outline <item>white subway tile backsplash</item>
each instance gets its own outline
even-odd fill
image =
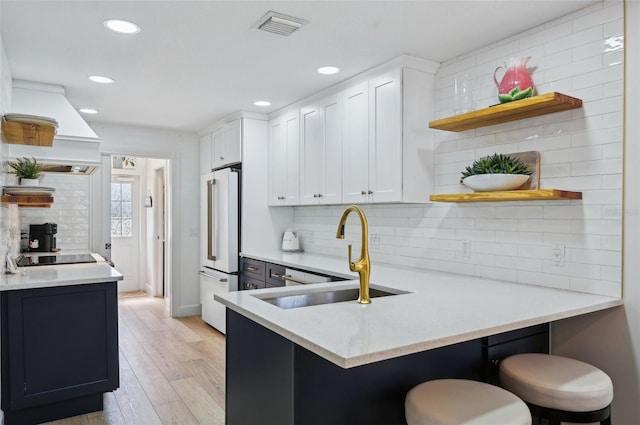
[[[508,153],[533,150],[541,152],[540,187],[583,191],[583,200],[503,203],[400,205],[365,205],[371,232],[380,235],[380,248],[371,249],[372,260],[410,267],[426,268],[556,288],[616,296],[620,295],[622,234],[622,108],[623,78],[622,23],[623,5],[621,0],[607,0],[440,64],[435,80],[434,119],[452,115],[454,77],[462,71],[474,76],[476,106],[480,108],[498,103],[492,72],[510,57],[532,56],[528,66],[536,68],[532,75],[538,93],[557,91],[583,99],[583,108],[456,133],[433,130],[435,160],[434,175],[436,193],[457,193],[470,191],[459,183],[460,173],[476,159],[495,152]],[[305,251],[346,256],[346,243],[359,244],[359,229],[356,223],[349,224],[347,241],[335,240],[335,226],[344,207],[295,207],[295,227],[313,233],[313,243],[305,243]],[[565,245],[565,262],[557,266],[553,261],[553,245]],[[462,256],[462,240],[471,245],[470,256]]]
[[[562,51],[584,45],[602,39],[603,28],[601,26],[597,26],[574,32],[564,37],[555,39],[550,38],[548,42],[544,43],[544,49],[545,55],[550,55],[557,52]]]
[[[621,286],[619,281],[608,281],[601,279],[591,279],[571,277],[570,288],[572,291],[583,292],[599,295],[614,297],[621,297],[622,295]]]
[[[54,201],[51,208],[20,208],[20,221],[21,231],[28,234],[30,224],[41,224],[47,222],[57,223],[58,227],[58,232],[56,240],[57,247],[64,250],[90,250],[89,210],[90,206],[89,197],[90,188],[89,176],[85,176],[54,174],[43,174],[40,185],[55,188]]]

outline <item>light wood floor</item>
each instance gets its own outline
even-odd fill
[[[165,309],[163,299],[144,296],[119,299],[120,388],[114,392],[105,394],[103,411],[47,423],[47,425],[88,425],[109,424],[126,425],[183,424],[224,425],[225,351],[224,336],[203,322],[199,316],[175,319],[170,318]]]

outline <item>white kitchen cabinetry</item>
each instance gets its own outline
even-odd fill
[[[389,203],[393,202],[426,203],[433,186],[433,140],[426,124],[432,114],[433,102],[433,74],[409,67],[397,67],[371,76],[367,81],[358,83],[343,92],[344,103],[343,146],[343,189],[342,202],[347,203]]]
[[[214,168],[218,168],[230,164],[241,162],[241,142],[242,138],[241,123],[241,119],[237,119],[225,124],[220,131],[220,133],[217,138],[214,135],[213,146],[213,160]]]
[[[402,185],[403,160],[402,105],[402,69],[396,69],[358,84],[344,92],[345,104],[345,119],[344,150],[343,177],[344,185],[343,200],[348,203],[377,202],[403,202]],[[426,201],[426,191],[423,199]]]
[[[200,139],[200,174],[208,173],[215,169],[223,167],[227,165],[237,163],[241,161],[242,123],[242,118],[237,119],[229,122],[223,123],[212,131],[204,135]]]
[[[273,206],[290,205],[297,205],[299,201],[299,183],[300,179],[299,172],[299,143],[300,139],[299,110],[295,109],[269,122],[269,147],[268,151],[269,175],[269,205]]]
[[[403,56],[364,73],[299,102],[292,107],[299,108],[285,116],[280,115],[270,123],[269,175],[270,179],[269,205],[293,205],[359,203],[427,203],[433,187],[433,135],[427,124],[433,115],[434,77],[438,64],[429,61]],[[300,157],[296,160],[297,148],[296,137],[300,139]],[[295,132],[299,126],[301,133],[297,136]]]
[[[212,163],[212,133],[208,133],[200,137],[200,175],[205,174],[211,172],[212,168],[213,168]]]
[[[301,161],[300,170],[300,204],[335,204],[341,202],[342,136],[341,95],[335,94],[303,106],[300,110],[300,157]]]

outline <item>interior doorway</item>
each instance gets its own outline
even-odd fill
[[[167,204],[168,192],[172,189],[168,184],[170,159],[142,157],[135,157],[123,154],[109,155],[103,162],[110,164],[109,171],[103,176],[105,199],[109,212],[108,217],[110,256],[117,270],[123,274],[124,280],[118,284],[119,292],[130,292],[141,291],[156,297],[163,297],[168,309],[170,305],[170,275],[167,271],[170,248],[167,244],[171,211]]]

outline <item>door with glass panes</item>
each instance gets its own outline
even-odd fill
[[[113,174],[111,185],[111,259],[119,272],[123,274],[124,279],[118,285],[119,292],[126,292],[139,290],[141,286],[139,272],[140,256],[140,221],[139,216],[140,202],[139,177],[134,175],[124,176]]]

